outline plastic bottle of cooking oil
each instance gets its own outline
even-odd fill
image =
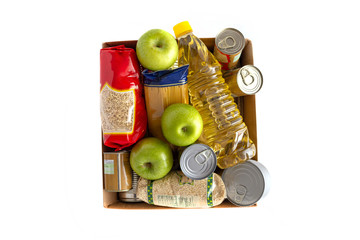
[[[191,27],[187,21],[174,25],[175,36],[178,40],[179,50],[178,67],[189,64],[188,83],[189,92],[191,103],[200,113],[202,117],[204,126],[202,135],[199,139],[200,142],[208,145],[214,150],[217,155],[218,165],[222,169],[230,167],[247,160],[251,158],[256,154],[256,150],[255,146],[249,137],[249,133],[247,128],[230,92],[227,85],[222,77],[221,66],[216,59],[201,40],[194,35]]]

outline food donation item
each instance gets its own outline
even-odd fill
[[[140,177],[133,171],[132,172],[132,188],[128,191],[120,192],[118,193],[119,199],[120,201],[125,202],[141,202],[143,201],[138,198],[137,197],[136,192],[138,181]]]
[[[159,29],[153,29],[148,31],[141,36],[137,42],[136,48],[136,52],[139,60],[143,67],[154,71],[163,70],[170,68],[174,63],[177,59],[178,51],[177,43],[174,37],[169,33],[163,30]]]
[[[163,113],[166,108],[172,104],[177,103],[189,104],[189,99],[187,83],[188,65],[176,69],[172,70],[168,70],[152,72],[148,70],[143,71],[144,81],[144,87],[146,108],[147,112],[148,124],[148,128],[152,136],[159,138],[165,141],[167,141],[163,135],[161,127],[161,118]]]
[[[180,171],[172,171],[162,179],[154,181],[147,180],[141,177],[138,183],[137,196],[145,202],[150,204],[169,207],[186,208],[206,208],[216,206],[222,203],[226,196],[226,192],[224,184],[220,176],[214,173],[207,178],[200,180],[193,180],[188,178]]]
[[[116,192],[127,191],[132,188],[132,172],[130,166],[129,155],[129,151],[122,151],[118,152],[104,152],[104,178],[105,190],[109,192]]]
[[[233,95],[238,97],[248,95],[253,95],[257,93],[261,89],[263,82],[263,78],[261,73],[259,69],[252,65],[246,65],[237,69],[226,71],[223,75],[226,83],[228,84],[229,88]]]
[[[192,33],[192,30],[188,22],[182,22],[174,26],[174,31],[179,43],[179,55],[178,62],[179,66],[189,64],[188,86],[191,103],[200,113],[202,117],[204,126],[202,135],[199,139],[200,142],[210,146],[214,150],[217,155],[218,166],[223,169],[230,167],[247,160],[255,156],[256,150],[254,143],[250,139],[248,130],[229,90],[227,85],[222,77],[221,66],[212,54],[208,50],[205,44]]]
[[[254,204],[266,196],[269,191],[270,187],[270,177],[269,173],[266,168],[262,164],[257,161],[249,160],[244,163],[239,164],[233,167],[225,169],[222,174],[222,178],[225,184],[227,193],[227,197],[229,201],[238,206],[249,206]]]
[[[233,28],[226,28],[217,35],[215,39],[214,55],[221,65],[223,70],[227,70],[236,68],[238,64],[241,53],[245,45],[245,38],[241,32]]]
[[[172,151],[169,145],[163,141],[157,138],[150,137],[148,138],[144,138],[133,147],[130,156],[130,161],[131,167],[136,173],[142,177],[150,180],[154,180],[159,179],[165,176],[171,169],[173,165],[173,158]]]
[[[186,104],[173,104],[166,108],[162,116],[161,121],[161,125],[162,131],[166,139],[171,143],[177,146],[187,146],[195,142],[200,136],[202,132],[203,128],[203,123],[202,118],[200,114],[197,109],[190,105]]]
[[[101,49],[100,56],[100,80],[101,86],[100,97],[100,107],[104,145],[113,148],[117,151],[129,146],[133,144],[143,137],[146,131],[147,119],[144,100],[142,96],[142,86],[140,83],[140,70],[136,55],[134,50],[121,45],[119,46]]]
[[[181,155],[180,162],[180,166],[182,171],[185,175],[191,179],[196,180],[200,180],[206,178],[210,175],[215,171],[217,165],[217,161],[216,156],[213,150],[209,146],[202,144],[193,144],[184,150]]]

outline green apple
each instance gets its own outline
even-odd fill
[[[166,108],[161,118],[161,126],[164,137],[172,144],[178,146],[187,146],[195,142],[200,136],[202,132],[203,128],[203,123],[202,118],[200,114],[193,106],[186,104],[179,104],[173,104]]]
[[[167,175],[168,172],[172,169],[173,163],[173,158],[172,151],[169,145],[163,141],[157,138],[149,137],[150,138],[145,138],[138,142],[132,149],[130,155],[130,164],[133,170],[140,176],[146,179],[150,180],[154,180],[159,179]]]
[[[136,46],[136,51],[138,59],[143,67],[153,71],[164,70],[169,68],[173,65],[176,60],[178,56],[178,47],[177,43],[175,39],[171,34],[166,31],[159,29],[152,29],[143,34],[139,39]]]

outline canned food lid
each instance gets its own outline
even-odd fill
[[[202,144],[193,144],[185,149],[182,154],[180,158],[180,167],[185,176],[189,177],[191,179],[196,180],[200,180],[205,178],[212,174],[215,170],[217,165],[217,159],[215,154],[213,150],[209,146]]]
[[[246,65],[241,68],[240,69],[237,74],[237,83],[240,90],[246,94],[251,95],[256,93],[261,89],[263,82],[263,78],[261,73],[259,69],[252,65]]]
[[[232,28],[226,28],[217,35],[215,39],[215,44],[220,51],[225,54],[236,54],[240,52],[241,52],[245,45],[245,39],[242,33],[236,29]]]
[[[233,167],[225,169],[222,175],[222,178],[226,187],[227,195],[228,200],[234,204],[240,206],[248,206],[254,204],[267,195],[270,187],[270,176],[267,170],[263,165],[256,161],[252,160],[249,160],[244,163],[238,164]]]

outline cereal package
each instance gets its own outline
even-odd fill
[[[142,94],[143,88],[140,79],[141,74],[139,64],[134,50],[121,45],[121,46],[112,47],[101,49],[100,56],[100,81],[101,85],[100,96],[100,106],[103,137],[104,145],[113,148],[117,151],[129,146],[135,143],[145,135],[147,124],[147,118],[144,100]]]

